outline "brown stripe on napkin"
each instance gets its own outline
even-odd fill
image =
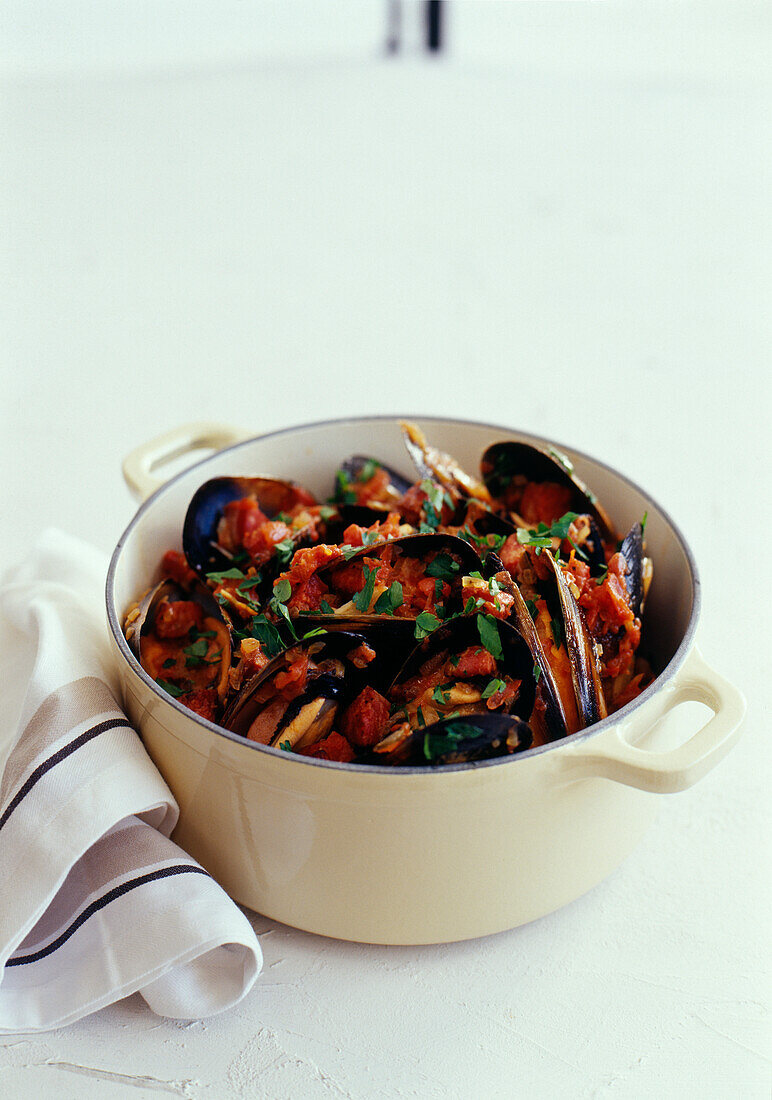
[[[118,880],[135,871],[138,880],[147,881],[147,875],[156,871],[163,862],[173,860],[176,865],[200,869],[195,862],[164,836],[141,821],[137,820],[126,827],[107,834],[94,844],[72,868],[66,880],[39,921],[13,954],[36,953],[38,948],[63,934],[82,910],[88,899],[113,893]]]
[[[103,681],[95,677],[84,677],[61,687],[46,698],[29,721],[12,751],[0,784],[0,805],[3,805],[12,792],[16,789],[35,759],[77,726],[81,726],[100,715],[112,713],[123,719],[113,694]],[[129,724],[124,718],[122,724]]]

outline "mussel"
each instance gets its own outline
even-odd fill
[[[532,564],[519,576],[524,597],[533,607],[535,627],[552,672],[568,733],[574,733],[605,717],[607,712],[601,681],[598,657],[580,609],[557,560],[548,549],[540,554],[541,570],[529,551],[526,560]]]
[[[644,555],[643,528],[642,523],[635,523],[620,545],[619,553],[624,560],[624,581],[630,607],[635,617],[640,618],[652,576],[651,560]]]
[[[164,580],[148,593],[127,617],[125,632],[127,640],[145,671],[170,694],[192,709],[213,720],[228,693],[231,658],[231,643],[230,632],[216,601],[205,586],[196,584],[186,591],[173,581]]]
[[[592,516],[603,538],[614,542],[616,538],[610,519],[597,498],[577,476],[569,459],[556,449],[543,450],[525,442],[505,441],[488,446],[481,459],[481,470],[484,482],[493,500],[526,521],[526,525],[531,522],[528,515],[523,516],[523,510],[528,511],[527,493],[531,492],[529,485],[537,487],[533,492],[548,493],[557,515],[571,511]]]
[[[536,745],[562,738],[568,734],[568,717],[553,672],[530,612],[520,589],[495,553],[489,553],[485,561],[486,575],[495,579],[500,588],[512,596],[513,604],[510,616],[529,648],[534,664],[534,672],[537,677],[536,695],[538,703],[529,719]]]
[[[364,637],[347,631],[314,635],[301,641],[279,654],[258,674],[245,683],[220,722],[225,728],[256,742],[296,752],[326,737],[332,731],[340,705],[351,698],[362,681],[363,671],[351,658],[364,645]]]
[[[527,722],[534,709],[535,685],[532,657],[525,641],[510,623],[482,614],[457,617],[417,644],[385,692],[392,705],[389,734],[373,747],[368,762],[412,764],[459,762],[518,751],[531,745],[532,734]]]
[[[227,570],[233,563],[234,554],[222,546],[219,540],[218,530],[227,506],[237,501],[253,501],[265,518],[270,520],[280,515],[287,515],[299,505],[313,508],[316,502],[308,491],[292,482],[269,478],[221,477],[206,482],[198,489],[191,500],[184,521],[182,541],[188,564],[204,579],[208,573]],[[305,532],[303,528],[292,533],[293,542],[297,542]]]
[[[528,724],[514,714],[478,713],[464,718],[447,718],[420,729],[400,728],[383,740],[358,762],[362,763],[395,766],[437,766],[467,763],[523,751],[532,745],[532,732]]]
[[[405,446],[421,478],[435,481],[451,494],[452,500],[457,501],[467,498],[475,498],[488,502],[490,498],[487,488],[464,470],[453,457],[428,444],[421,430],[414,424],[403,422],[401,426]]]

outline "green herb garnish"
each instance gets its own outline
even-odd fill
[[[186,693],[183,689],[179,687],[175,684],[160,678],[157,678],[155,682],[164,690],[174,698],[178,698]]]
[[[492,679],[485,688],[482,693],[482,699],[487,700],[492,696],[505,690],[506,685],[504,681],[500,679]]]
[[[389,588],[380,595],[374,606],[374,612],[378,614],[384,614],[393,615],[394,611],[403,604],[404,600],[402,586],[400,582],[394,581]]]
[[[460,569],[459,563],[455,561],[446,553],[440,553],[426,566],[426,575],[432,577],[442,580],[452,581]]]
[[[435,615],[429,612],[422,612],[416,617],[414,635],[416,639],[421,639],[427,636],[435,630],[441,625],[441,620]]]
[[[237,568],[231,568],[225,571],[217,572],[207,573],[207,579],[218,584],[225,580],[236,579],[244,581],[245,577],[243,571]]]
[[[478,630],[482,644],[494,658],[496,660],[500,660],[503,655],[502,646],[496,619],[492,616],[488,615],[478,614],[477,619],[477,624]]]
[[[440,705],[447,706],[449,703],[449,694],[453,684],[448,683],[443,685],[438,685],[434,690],[431,697],[433,701]]]
[[[371,568],[366,565],[363,566],[365,584],[361,591],[356,594],[353,598],[353,605],[362,613],[368,612],[372,601],[377,571],[375,567]]]

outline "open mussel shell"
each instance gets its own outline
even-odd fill
[[[289,512],[298,504],[313,505],[315,501],[308,491],[289,481],[268,478],[220,477],[205,482],[196,492],[191,500],[184,520],[182,542],[188,563],[202,577],[211,572],[226,570],[232,565],[232,558],[217,543],[217,529],[227,503],[253,496],[262,511],[269,519],[283,512]]]
[[[230,629],[217,602],[208,588],[196,582],[188,591],[173,581],[166,578],[153,588],[138,604],[138,615],[126,624],[125,635],[130,647],[145,671],[153,677],[155,670],[150,667],[147,654],[147,641],[154,634],[156,615],[162,604],[186,601],[197,603],[203,610],[205,628],[214,630],[221,653],[218,664],[217,675],[212,686],[216,686],[219,698],[224,699],[228,689],[228,672],[230,668],[232,647]],[[180,646],[189,644],[188,639],[181,639]]]
[[[423,434],[417,426],[403,421],[401,426],[404,444],[421,479],[429,479],[437,482],[445,489],[449,491],[454,500],[466,498],[476,498],[487,502],[490,498],[485,486],[466,472],[453,457],[428,444]]]
[[[650,562],[644,557],[643,530],[641,523],[635,523],[620,545],[619,552],[625,562],[624,581],[630,608],[635,616],[640,617],[645,599],[646,581],[646,573],[650,571]]]
[[[607,711],[601,681],[600,668],[593,642],[589,634],[580,609],[569,587],[562,570],[556,559],[548,550],[543,553],[552,575],[560,608],[565,644],[570,663],[571,674],[579,719],[579,728],[582,729],[606,717]]]
[[[421,675],[421,669],[436,656],[444,652],[455,655],[470,647],[484,649],[478,620],[484,617],[490,622],[490,616],[474,615],[457,617],[433,632],[416,645],[389,686],[387,694],[391,696],[400,686]],[[495,623],[501,645],[502,655],[496,659],[496,675],[506,675],[521,682],[518,694],[508,709],[527,721],[532,714],[535,698],[536,685],[533,668],[534,662],[526,642],[513,624],[496,618]],[[481,713],[490,713],[482,703]]]
[[[365,641],[361,635],[341,631],[307,638],[279,654],[257,675],[248,680],[226,710],[220,724],[225,728],[260,743],[297,749],[308,746],[327,736],[332,729],[339,705],[350,699],[363,684],[363,672],[348,660],[349,655]],[[288,669],[300,654],[306,654],[314,664],[303,690],[291,700],[267,690],[267,682]]]
[[[605,540],[615,541],[616,537],[609,517],[597,498],[575,474],[570,459],[555,449],[543,450],[525,442],[505,441],[489,446],[484,452],[481,461],[481,470],[484,482],[492,498],[497,502],[506,498],[507,491],[513,480],[518,477],[530,482],[541,483],[549,482],[558,484],[569,490],[571,494],[568,510],[592,516]]]
[[[358,763],[394,766],[437,766],[461,764],[507,755],[523,751],[532,745],[532,732],[528,724],[516,715],[488,712],[441,720],[429,726],[413,730],[407,735],[401,732],[385,739],[366,755],[359,758]]]
[[[511,617],[529,648],[534,664],[534,669],[538,668],[539,674],[536,691],[542,705],[531,716],[530,723],[538,742],[546,742],[560,739],[568,734],[568,718],[553,673],[527,605],[519,588],[496,554],[491,552],[485,559],[485,577],[494,577],[502,590],[507,592],[514,600]]]

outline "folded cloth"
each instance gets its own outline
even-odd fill
[[[106,560],[91,547],[59,532],[45,532],[25,563],[10,573],[0,589],[0,619],[6,637],[13,633],[12,653],[3,656],[4,674],[26,684],[18,722],[0,736],[0,1033],[43,1030],[69,1023],[138,990],[159,1015],[190,1019],[217,1013],[237,1003],[252,986],[262,966],[261,950],[249,921],[205,870],[168,838],[178,818],[177,804],[116,701],[118,692],[107,639],[103,600]]]

